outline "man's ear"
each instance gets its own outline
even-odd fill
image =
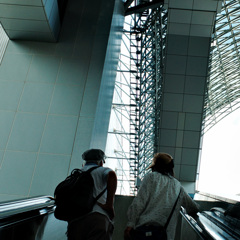
[[[103,161],[101,161],[100,164],[100,166],[103,166]]]

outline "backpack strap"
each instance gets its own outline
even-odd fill
[[[179,198],[180,197],[181,189],[180,190],[180,191],[174,205],[170,214],[167,220],[167,221],[164,226],[164,230],[165,228],[166,230],[169,223],[175,208]]]
[[[95,199],[97,201],[104,193],[107,189],[107,187],[98,195],[97,196]]]
[[[84,171],[80,170],[82,169],[76,168],[72,170],[70,176],[67,177],[69,177],[74,174],[76,173],[80,173]],[[89,172],[89,173],[95,169],[101,167],[99,166],[95,166],[97,167],[93,167],[83,172]]]
[[[101,166],[95,166],[97,167],[93,167],[87,170],[86,172],[90,172],[89,173],[96,169],[100,167]]]
[[[100,193],[100,194],[96,196],[95,201],[96,203],[97,201],[104,193],[107,189],[107,187],[101,192]],[[97,167],[93,167],[87,170],[86,172],[90,172],[89,173],[95,169],[101,167],[99,166],[95,166]]]

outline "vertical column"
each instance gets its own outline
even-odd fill
[[[0,0],[0,21],[9,38],[12,40],[32,40],[37,41],[56,42],[57,40],[60,29],[60,23],[58,7],[58,0],[37,0],[33,1],[15,0]]]
[[[217,10],[220,6],[221,1],[206,0],[200,2],[196,0],[186,0],[182,1],[170,0],[167,3],[169,15],[165,65],[164,71],[163,94],[161,112],[160,137],[159,150],[169,152],[174,156],[175,162],[175,170],[176,176],[180,181],[189,183],[190,191],[194,190],[194,186],[197,168],[201,134],[202,118],[205,89],[208,68],[209,48]]]

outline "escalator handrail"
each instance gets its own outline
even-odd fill
[[[46,208],[54,207],[54,202],[55,204],[54,198],[50,196],[41,196],[39,197],[30,198],[14,201],[10,202],[0,203],[0,219],[1,219],[18,214],[19,214],[30,211],[35,210]]]
[[[185,221],[187,222],[198,236],[201,239],[211,239],[207,237],[203,230],[199,225],[195,219],[186,213],[186,212],[183,208],[182,206],[180,212],[180,213]]]
[[[225,231],[228,234],[235,239],[237,237],[238,240],[239,238],[239,232],[235,230],[237,229],[232,229],[229,225],[225,224],[217,218],[221,218],[220,219],[222,218],[218,216],[214,211],[214,210],[217,211],[222,212],[220,213],[224,214],[224,211],[222,209],[214,208],[212,208],[210,213],[214,212],[215,216],[210,215],[208,211],[206,211],[202,212],[202,215],[208,219],[217,226],[221,229]]]

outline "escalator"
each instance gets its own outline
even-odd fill
[[[19,200],[11,202],[1,203],[0,206],[0,239],[3,240],[41,240],[63,240],[67,239],[65,232],[67,228],[67,223],[56,219],[53,214],[54,210],[54,202],[53,198],[46,196],[39,197]]]
[[[183,209],[181,212],[182,220],[181,231],[181,235],[180,240],[200,240],[204,239],[211,240],[240,240],[240,220],[237,216],[233,216],[230,214],[228,214],[228,211],[222,208],[216,207],[208,211],[204,211],[200,213],[198,213],[196,218],[193,218],[185,213]]]
[[[0,240],[66,240],[67,222],[57,220],[54,216],[55,203],[53,198],[48,196],[39,197],[24,199],[11,202],[0,203]],[[232,204],[231,207],[225,209],[221,207],[211,207],[210,210],[203,211],[197,214],[194,218],[188,215],[182,207],[180,221],[175,240],[240,240],[240,206],[237,204]],[[126,196],[116,196],[116,200],[117,206],[115,206],[116,210],[115,228],[114,233],[113,240],[123,240],[123,231],[125,227],[125,213],[123,216],[123,210],[125,206],[127,210],[128,204],[124,203],[123,198],[129,198]],[[117,212],[119,208],[121,212]]]

